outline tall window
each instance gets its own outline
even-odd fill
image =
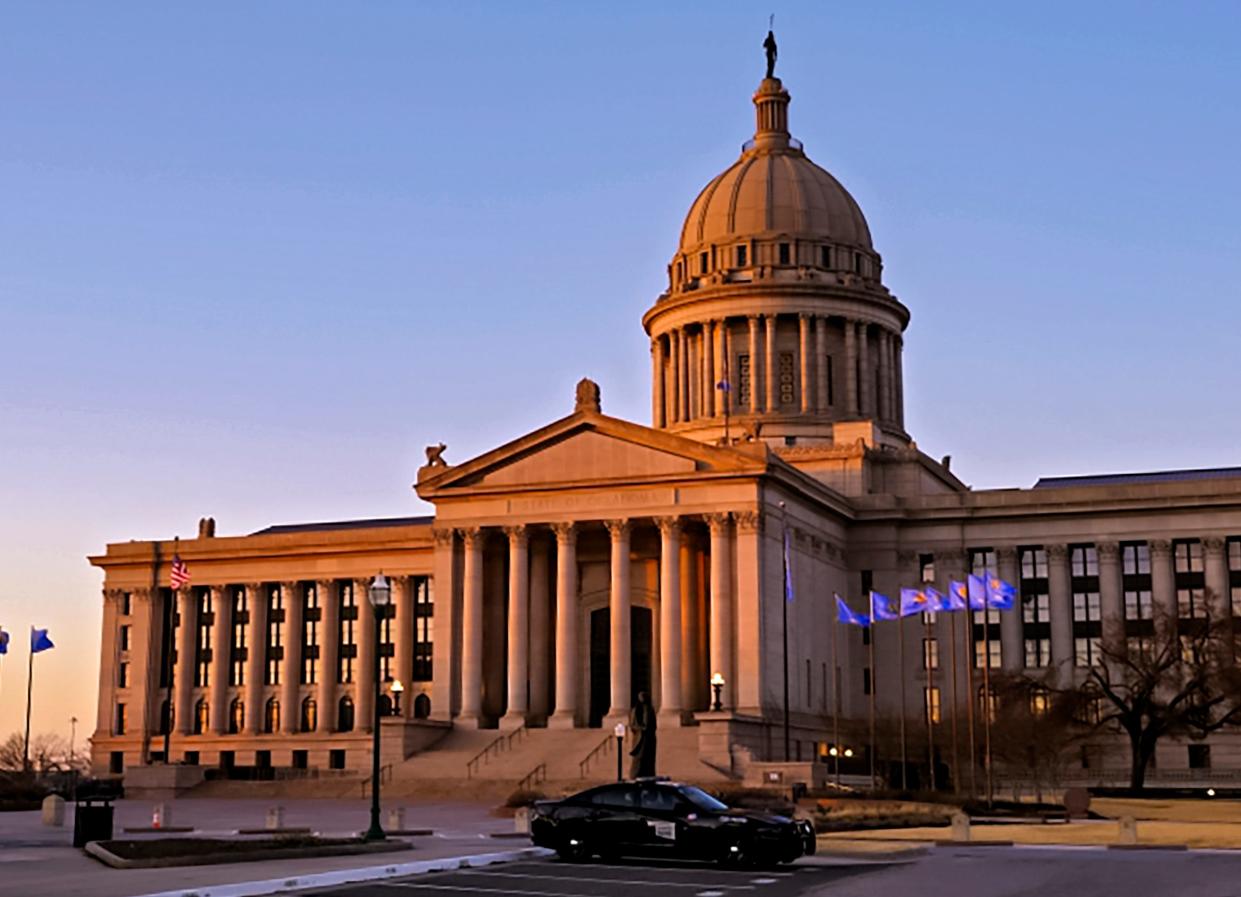
[[[1041,686],[1037,686],[1031,690],[1029,698],[1030,702],[1030,711],[1033,716],[1038,717],[1045,716],[1048,712],[1050,708],[1050,694],[1048,688]]]
[[[241,698],[235,698],[231,703],[229,713],[229,734],[240,734],[244,729],[245,721],[244,704]]]
[[[825,269],[830,269],[832,266],[832,248],[829,246],[820,246],[820,259],[821,267]]]
[[[933,584],[936,576],[935,572],[934,555],[929,553],[919,554],[919,581],[925,585]],[[924,624],[929,625],[934,623],[936,618],[934,611],[925,611],[920,615]]]
[[[305,732],[312,732],[316,730],[317,726],[317,704],[314,698],[310,697],[306,697],[302,703],[301,708],[300,731]]]
[[[1097,549],[1092,545],[1072,547],[1070,556],[1071,587],[1073,611],[1073,629],[1075,653],[1075,665],[1079,667],[1090,667],[1100,663],[1100,641],[1102,632]]]
[[[706,274],[709,270],[709,253],[705,251],[700,253],[700,274]]]
[[[128,616],[132,614],[132,594],[127,591],[126,592],[122,592],[119,613],[123,616]]]
[[[193,726],[193,734],[200,735],[209,731],[209,704],[205,698],[201,698],[195,703]]]
[[[1182,619],[1200,618],[1206,616],[1203,550],[1201,542],[1197,540],[1177,540],[1173,542],[1175,580],[1178,617]]]
[[[200,589],[197,598],[197,618],[195,648],[195,662],[194,685],[198,687],[208,687],[210,683],[210,672],[212,656],[212,632],[214,620],[212,594],[211,589]]]
[[[976,612],[973,617],[974,666],[981,669],[985,663],[992,669],[998,669],[1001,664],[1002,655],[1000,631],[1000,610],[989,608],[982,612]],[[996,558],[994,550],[990,548],[970,549],[970,571],[977,576],[985,576],[987,572],[996,570]]]
[[[421,576],[412,578],[411,587],[413,591],[414,635],[413,682],[427,682],[432,680],[433,637],[434,633],[433,597],[431,591],[430,577]]]
[[[779,357],[778,383],[779,387],[779,401],[781,405],[792,405],[795,400],[794,386],[795,380],[793,354],[788,352],[780,352]]]
[[[175,594],[170,588],[162,587],[159,591],[162,612],[159,674],[159,685],[162,690],[168,688],[176,659],[175,651],[177,619]]]
[[[924,689],[924,718],[933,724],[939,724],[941,721],[941,713],[940,690],[938,687],[928,687]]]
[[[939,655],[937,638],[923,638],[923,663],[924,669],[933,671],[939,669]]]
[[[280,717],[281,711],[279,699],[273,698],[269,698],[265,706],[264,723],[264,732],[270,734],[278,732],[280,728]]]
[[[1137,621],[1148,621],[1152,620],[1151,574],[1149,548],[1145,541],[1121,544],[1122,562],[1122,584],[1127,632],[1134,628],[1130,624]]]
[[[747,266],[748,262],[748,248],[745,244],[736,246],[736,263],[737,267],[743,268]]]
[[[1019,549],[1020,589],[1022,604],[1022,623],[1024,663],[1027,668],[1039,668],[1050,666],[1050,635],[1048,569],[1046,550],[1040,547],[1027,547]]]
[[[354,665],[357,653],[356,631],[357,627],[358,613],[352,581],[345,581],[340,584],[339,640],[339,648],[337,678],[338,683],[345,684],[354,682]]]
[[[130,666],[127,661],[122,661],[117,663],[117,687],[121,688],[125,688],[129,687],[129,670]]]
[[[1229,574],[1230,598],[1230,604],[1233,617],[1241,616],[1241,538],[1235,537],[1229,539],[1227,543],[1227,554]]]
[[[118,637],[119,649],[122,653],[131,650],[131,636],[132,626],[129,624],[124,624],[119,627],[119,633]]]
[[[338,704],[337,723],[337,731],[342,732],[353,731],[355,719],[354,705],[352,699],[347,695],[340,697]]]
[[[746,353],[737,355],[738,383],[738,405],[753,410],[752,397],[752,369],[750,355]],[[722,394],[723,400],[727,402],[727,394]]]
[[[113,734],[118,735],[122,735],[126,734],[127,724],[127,713],[126,704],[118,702],[115,706],[115,715],[114,730]]]
[[[284,655],[282,636],[285,613],[281,591],[278,585],[267,586],[268,609],[265,654],[265,685],[278,685],[281,681],[281,668]]]
[[[778,265],[790,265],[790,243],[778,243]]]
[[[303,602],[300,677],[300,684],[315,684],[317,680],[316,674],[320,650],[319,641],[319,627],[321,608],[317,585],[309,584],[304,587]]]
[[[380,667],[380,682],[392,681],[394,674],[394,662],[395,652],[393,623],[396,612],[396,605],[389,602],[387,606],[375,609],[376,616],[379,618],[380,626],[379,655]]]
[[[827,403],[830,406],[834,406],[834,367],[832,355],[826,355],[824,359],[826,379]]]
[[[239,587],[233,591],[232,602],[231,635],[229,674],[229,686],[241,686],[245,684],[245,669],[248,656],[246,639],[250,621],[246,588]]]

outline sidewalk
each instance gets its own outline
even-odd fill
[[[405,827],[433,829],[435,835],[405,839],[411,849],[369,856],[348,856],[156,869],[115,870],[105,866],[72,847],[73,804],[67,805],[65,828],[42,827],[39,812],[0,813],[0,880],[4,894],[46,897],[129,897],[171,890],[295,876],[368,866],[381,866],[511,850],[530,846],[526,839],[495,839],[489,835],[513,831],[512,820],[490,816],[490,806],[458,803],[406,804]],[[262,827],[270,801],[189,799],[171,802],[172,826],[194,825],[194,835],[221,835],[241,828]],[[369,822],[369,803],[359,800],[289,800],[278,801],[286,810],[286,826],[307,826],[324,835],[358,834]],[[149,835],[124,834],[123,827],[150,825],[153,801],[117,801],[114,833],[117,838],[154,837]]]

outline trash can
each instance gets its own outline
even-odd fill
[[[110,798],[90,797],[92,798],[79,798],[75,805],[73,847],[82,848],[90,841],[111,840],[113,833],[113,817],[114,809]]]

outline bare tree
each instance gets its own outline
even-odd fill
[[[14,732],[0,743],[0,770],[11,771],[19,771],[23,770],[24,740],[22,733]]]
[[[1075,692],[1056,691],[1049,680],[994,672],[991,681],[995,709],[991,729],[992,754],[995,763],[1007,773],[1025,780],[1033,787],[1040,802],[1044,791],[1059,784],[1068,758],[1068,751],[1082,736],[1082,728],[1078,725],[1079,701]]]
[[[1241,668],[1237,664],[1236,641],[1229,618],[1212,613],[1217,604],[1213,592],[1207,590],[1199,615],[1185,620],[1164,610],[1155,617],[1152,636],[1141,638],[1109,638],[1102,647],[1102,663],[1092,668],[1086,683],[1078,691],[1079,708],[1088,712],[1081,718],[1096,727],[1117,725],[1129,738],[1131,760],[1130,787],[1135,791],[1143,788],[1148,767],[1159,740],[1169,736],[1204,737],[1223,728],[1241,723]]]
[[[47,772],[66,771],[73,767],[73,758],[69,757],[68,741],[61,736],[49,733],[31,735],[28,753],[30,769],[36,772]],[[27,754],[22,733],[14,732],[0,744],[0,769],[11,771],[22,771]]]

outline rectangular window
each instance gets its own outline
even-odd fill
[[[356,632],[358,616],[358,609],[356,605],[352,581],[345,581],[340,584],[339,595],[340,606],[338,628],[339,626],[339,649],[337,673],[337,680],[341,685],[354,682],[354,666],[357,653]]]
[[[124,771],[124,755],[122,751],[112,751],[109,756],[109,773],[112,775],[122,775]],[[154,755],[152,755],[152,762],[154,762]]]
[[[432,668],[434,625],[433,602],[430,578],[425,576],[412,577],[411,586],[413,591],[414,637],[413,682],[428,682],[432,680]]]
[[[394,674],[394,660],[395,656],[394,629],[393,621],[396,613],[396,608],[394,604],[390,604],[385,607],[375,609],[375,613],[380,620],[380,638],[379,649],[380,671],[380,682],[392,681]]]
[[[1122,586],[1127,635],[1138,637],[1149,636],[1152,632],[1152,591],[1149,548],[1145,542],[1121,543],[1122,573]]]
[[[854,255],[854,272],[860,275],[863,269],[861,253],[855,252]]]
[[[1206,616],[1203,547],[1199,540],[1175,540],[1173,544],[1178,617],[1182,619],[1200,618]]]
[[[740,245],[736,247],[736,266],[742,268],[746,267],[748,263],[748,247],[745,245]]]
[[[706,274],[709,270],[709,253],[704,251],[700,253],[700,274]]]
[[[1083,668],[1101,665],[1102,661],[1101,655],[1100,638],[1096,637],[1074,637],[1075,665]]]
[[[1038,717],[1046,715],[1050,706],[1050,698],[1048,690],[1045,688],[1039,687],[1032,690],[1030,694],[1030,711],[1033,716]]]
[[[175,596],[171,589],[164,587],[159,590],[161,614],[160,640],[159,687],[165,689],[169,686],[171,674],[175,661],[175,638],[177,622],[177,616],[175,608]]]
[[[118,642],[120,652],[128,652],[131,648],[131,627],[128,623],[119,627]]]
[[[246,639],[250,621],[248,609],[248,597],[245,588],[236,588],[233,593],[230,644],[229,686],[241,686],[245,684],[245,669],[248,656]]]
[[[344,770],[346,763],[346,751],[343,749],[332,749],[329,753],[329,768],[335,770]]]
[[[1230,598],[1230,605],[1233,617],[1241,617],[1241,538],[1234,537],[1227,540],[1227,552],[1229,576]]]
[[[832,266],[832,248],[829,246],[822,246],[820,251],[821,259],[821,267],[825,269],[830,269]]]
[[[267,586],[268,611],[265,650],[265,666],[264,683],[268,685],[279,685],[281,681],[281,668],[284,655],[282,636],[285,614],[282,595],[279,586]],[[291,707],[287,712],[296,712]]]
[[[1001,647],[998,637],[987,640],[976,639],[974,645],[974,667],[981,670],[984,666],[984,657],[989,657],[990,661],[989,665],[991,669],[999,669],[1001,665]],[[974,628],[981,630],[981,625]]]
[[[737,355],[738,381],[738,396],[737,401],[739,406],[748,408],[753,412],[752,397],[752,369],[750,357],[748,353]],[[728,396],[717,391],[717,395],[721,395],[722,401],[727,401]]]
[[[212,655],[212,637],[214,618],[212,603],[212,590],[202,589],[198,592],[197,603],[197,622],[195,648],[195,665],[194,686],[199,687],[209,687]]]
[[[790,243],[780,243],[778,246],[778,264],[784,266],[790,264]]]
[[[1098,552],[1094,545],[1070,546],[1070,584],[1073,613],[1073,632],[1075,651],[1075,665],[1079,667],[1090,667],[1100,664],[1099,648],[1101,641],[1102,631],[1098,568]]]
[[[795,384],[794,361],[793,353],[781,352],[779,356],[779,401],[781,405],[792,405],[795,401]]]
[[[1188,764],[1190,769],[1194,769],[1203,770],[1211,768],[1210,744],[1191,744],[1187,746],[1188,752]]]
[[[928,687],[924,689],[924,719],[928,720],[932,724],[937,724],[941,723],[941,714],[940,691],[939,687]]]
[[[824,360],[825,364],[825,370],[827,401],[829,407],[834,406],[834,368],[832,355],[827,355]]]
[[[1042,668],[1050,665],[1050,638],[1048,564],[1046,549],[1037,546],[1019,547],[1019,588],[1022,605],[1022,627],[1024,663],[1027,668]]]
[[[303,599],[302,638],[302,653],[300,675],[300,684],[316,684],[316,673],[320,648],[318,632],[321,612],[317,587],[314,583],[305,586]]]
[[[973,640],[975,644],[974,663],[975,668],[982,669],[985,656],[991,669],[998,669],[1001,664],[1000,610],[989,608],[985,611],[973,613]],[[969,551],[971,573],[977,576],[984,576],[996,570],[996,554],[992,548],[974,548]]]
[[[939,669],[939,660],[938,641],[934,638],[923,638],[923,665],[925,669],[934,671]]]
[[[132,613],[132,596],[130,592],[123,592],[121,597],[120,612],[121,616],[130,616]]]
[[[863,694],[868,696],[871,694],[872,684],[871,668],[865,666],[862,671],[863,673]]]
[[[118,735],[122,735],[126,734],[127,724],[127,711],[126,704],[122,703],[117,703],[115,707],[115,713],[114,730],[113,734]]]
[[[121,688],[125,688],[129,687],[129,672],[130,666],[128,662],[120,661],[117,667],[117,687]]]

